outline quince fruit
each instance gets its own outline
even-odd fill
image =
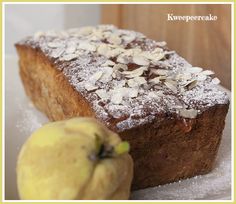
[[[94,199],[129,199],[130,189],[133,173],[133,162],[131,157],[128,153],[130,145],[126,142],[122,142],[118,135],[99,123],[95,119],[87,118],[72,118],[74,119],[49,123],[35,131],[23,146],[19,155],[17,165],[17,183],[19,194],[21,199],[32,199],[43,200],[58,199],[62,200],[83,199],[91,200]]]

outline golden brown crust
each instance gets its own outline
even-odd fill
[[[25,88],[26,94],[30,97],[34,104],[38,109],[46,114],[49,119],[53,121],[57,120],[61,120],[72,117],[77,116],[94,116],[94,114],[90,107],[88,103],[78,92],[74,90],[65,78],[65,77],[59,70],[55,69],[53,64],[43,55],[41,51],[37,50],[37,51],[27,46],[22,46],[16,45],[18,53],[20,57],[19,65],[20,67],[20,75]]]
[[[224,125],[225,117],[227,113],[229,104],[215,105],[202,113],[196,118],[187,122],[167,117],[165,120],[153,122],[148,124],[120,132],[122,139],[130,141],[131,146],[131,154],[134,160],[134,172],[133,189],[139,189],[151,186],[154,186],[209,172],[213,167],[215,158],[218,150]],[[46,114],[51,121],[60,120],[77,116],[90,116],[95,117],[95,114],[88,102],[80,93],[73,89],[65,77],[45,55],[39,50],[22,45],[16,45],[17,50],[20,57],[20,75],[24,85],[27,94],[38,109]]]

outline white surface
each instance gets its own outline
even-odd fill
[[[80,27],[86,25],[94,25],[99,24],[100,20],[100,5],[98,4],[93,5],[83,4],[70,5],[56,4],[51,5],[47,4],[8,4],[5,8],[5,32],[6,40],[5,38],[6,46],[6,54],[16,54],[14,47],[14,43],[26,36],[31,35],[35,32],[42,30],[60,29],[76,27]]]
[[[5,106],[6,113],[6,117],[5,151],[5,165],[6,172],[5,179],[5,198],[13,200],[18,198],[16,186],[16,179],[15,168],[17,155],[22,145],[32,132],[44,123],[48,121],[46,117],[34,108],[26,97],[21,82],[19,78],[17,62],[16,58],[6,58],[6,108]],[[230,192],[231,194],[231,174],[230,176],[231,168],[231,131],[230,110],[226,120],[226,124],[223,136],[214,170],[210,173],[206,175],[197,177],[158,187],[150,188],[133,192],[131,198],[134,199],[139,199],[174,200],[204,199],[215,200],[224,200],[231,199]]]

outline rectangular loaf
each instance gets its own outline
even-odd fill
[[[16,46],[19,56],[20,75],[26,92],[37,108],[48,116],[51,121],[66,119],[77,116],[90,116],[96,118],[112,130],[120,134],[121,138],[129,141],[131,145],[131,154],[134,160],[134,172],[133,189],[140,189],[167,183],[209,172],[214,166],[214,162],[219,146],[229,104],[228,96],[217,88],[219,80],[213,77],[214,72],[198,67],[194,67],[176,53],[168,49],[165,42],[157,42],[146,37],[140,33],[132,31],[118,29],[113,26],[101,25],[94,27],[87,27],[62,31],[55,31],[39,32],[18,42]]]

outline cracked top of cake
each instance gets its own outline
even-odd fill
[[[38,32],[31,36],[24,39],[16,44],[29,46],[35,49],[40,49],[65,76],[72,87],[76,90],[88,101],[95,112],[96,117],[118,132],[145,124],[151,122],[156,119],[161,119],[167,117],[190,119],[195,118],[205,110],[217,104],[227,104],[229,101],[227,94],[219,90],[217,86],[220,82],[218,78],[213,77],[214,72],[209,70],[204,70],[199,67],[194,67],[181,57],[174,51],[168,49],[165,42],[159,42],[149,39],[141,33],[132,31],[119,29],[111,25],[102,25],[93,27],[85,27],[60,31],[56,31]]]

